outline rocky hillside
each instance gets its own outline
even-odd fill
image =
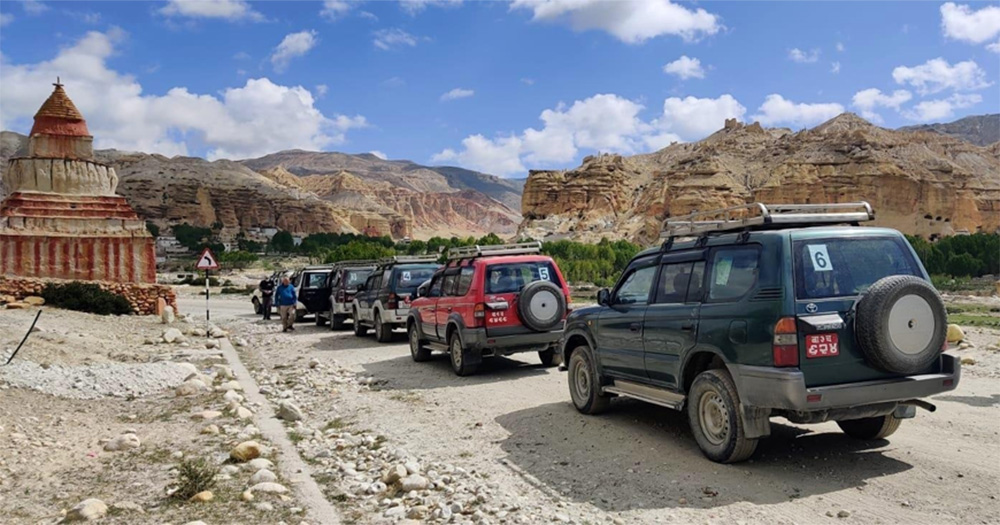
[[[877,127],[853,114],[846,113],[812,129],[794,133],[786,129],[765,129],[756,123],[745,125],[730,119],[722,130],[697,143],[675,144],[654,153],[629,157],[606,155],[586,158],[580,167],[566,171],[532,171],[525,186],[522,209],[524,219],[520,233],[536,238],[569,238],[594,241],[606,236],[650,242],[657,237],[663,218],[754,201],[773,202],[841,202],[867,200],[875,207],[878,225],[891,226],[907,233],[929,236],[948,235],[963,230],[996,231],[1000,224],[1000,145],[981,147],[939,133],[894,131]]]
[[[953,137],[981,146],[987,146],[1000,141],[1000,114],[991,114],[966,117],[950,123],[928,124],[899,128],[900,131],[926,131],[935,132]]]

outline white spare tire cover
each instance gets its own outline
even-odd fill
[[[945,308],[939,295],[931,285],[921,278],[905,275],[897,275],[884,278],[873,284],[857,305],[855,325],[858,344],[870,364],[886,372],[909,375],[923,372],[937,359],[945,342],[947,327]]]
[[[548,331],[558,326],[561,322],[566,310],[566,303],[562,289],[547,281],[536,281],[526,286],[521,292],[518,299],[518,313],[523,324],[534,331]]]

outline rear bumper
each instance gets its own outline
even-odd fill
[[[917,375],[887,380],[880,380],[807,388],[801,370],[739,365],[730,365],[729,369],[735,380],[742,403],[751,408],[781,409],[796,411],[808,411],[855,407],[924,398],[956,388],[960,378],[960,364],[954,356],[942,354],[942,373]]]
[[[557,345],[563,334],[562,330],[546,332],[539,332],[493,337],[488,336],[484,328],[464,329],[461,334],[463,344],[466,348],[498,355],[506,355],[519,352],[534,351],[550,346]]]

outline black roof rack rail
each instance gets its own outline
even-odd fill
[[[780,227],[801,227],[848,223],[853,224],[874,220],[875,214],[870,204],[864,201],[859,202],[822,204],[773,204],[755,203],[667,218],[664,222],[660,237],[667,240],[677,237],[687,237],[729,232],[750,231]]]

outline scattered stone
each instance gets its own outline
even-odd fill
[[[227,390],[225,394],[223,395],[223,399],[228,402],[242,402],[244,399],[242,395],[233,390]]]
[[[207,335],[206,331],[203,329],[197,327],[193,327],[189,332],[189,336],[190,335],[193,337],[203,337]]]
[[[293,403],[289,401],[282,401],[277,412],[277,417],[280,419],[291,422],[298,421],[304,418],[300,409]]]
[[[239,406],[236,409],[235,413],[238,418],[242,420],[249,419],[253,418],[253,412],[246,408],[247,407]]]
[[[253,505],[257,510],[266,512],[270,512],[274,510],[273,505],[267,502],[259,502]]]
[[[215,410],[205,410],[192,415],[192,419],[203,420],[212,420],[222,416],[222,412]]]
[[[309,362],[308,365],[310,369],[314,369],[318,367],[320,365],[320,361],[316,358],[312,358]]]
[[[234,460],[240,462],[245,462],[257,458],[261,455],[261,446],[255,441],[246,441],[239,444],[231,450],[230,457]]]
[[[250,490],[244,490],[241,495],[241,499],[248,502],[253,500],[255,498]]]
[[[418,462],[414,461],[408,461],[402,466],[404,466],[408,474],[418,474],[422,472],[421,466]]]
[[[946,340],[950,343],[957,343],[965,340],[965,335],[963,331],[959,325],[955,324],[949,324],[948,327]]]
[[[247,465],[251,470],[256,471],[264,469],[272,470],[274,467],[273,463],[269,460],[265,458],[257,458],[249,461]]]
[[[401,517],[406,514],[406,509],[403,505],[398,505],[388,509],[384,511],[383,516],[392,518],[393,517]]]
[[[222,391],[232,390],[237,391],[243,391],[243,388],[238,381],[232,380],[220,385],[218,389]]]
[[[140,448],[141,444],[140,439],[133,433],[126,433],[113,438],[104,445],[104,451],[120,451]]]
[[[408,492],[412,490],[424,490],[428,488],[429,484],[428,480],[418,474],[413,474],[400,480],[400,487],[403,492]]]
[[[411,519],[422,520],[427,516],[429,512],[429,508],[424,505],[416,505],[410,509],[407,513],[407,518]]]
[[[208,335],[213,338],[222,338],[227,337],[228,333],[220,328],[213,325],[210,330]]]
[[[171,324],[175,322],[175,314],[173,308],[166,306],[162,310],[160,315],[162,324]]]
[[[975,359],[964,357],[960,360],[961,365],[975,365],[976,363]]]
[[[214,349],[219,347],[219,345],[217,341],[213,339],[210,339],[205,342],[204,346],[208,349]]]
[[[67,514],[64,519],[65,522],[82,521],[91,521],[99,519],[103,517],[107,514],[108,508],[106,504],[101,500],[96,498],[90,498],[82,501],[72,508]]]
[[[12,302],[6,304],[6,308],[9,309],[26,309],[30,307],[30,305],[26,303],[20,302]]]
[[[246,339],[241,338],[237,338],[234,342],[235,346],[239,347],[243,347],[248,346],[248,341],[247,343]]]
[[[198,493],[191,497],[189,501],[196,502],[208,502],[214,500],[214,494],[210,491],[206,490]]]
[[[216,364],[212,366],[212,369],[216,371],[219,376],[226,379],[235,379],[235,374],[229,366],[220,364]]]
[[[29,296],[24,298],[22,302],[26,303],[32,306],[41,306],[45,304],[44,298],[37,296]]]
[[[396,465],[388,470],[383,477],[383,481],[387,484],[395,484],[401,479],[407,476],[409,473],[406,468],[402,465]]]
[[[127,501],[117,502],[110,505],[110,509],[114,514],[131,513],[145,514],[145,510],[139,505],[135,503]]]
[[[277,476],[271,471],[267,469],[261,469],[252,475],[249,482],[252,485],[256,485],[261,483],[270,482],[277,482]]]
[[[849,512],[845,510],[840,510],[837,514],[838,519],[839,518],[846,518],[850,516],[850,512]]]
[[[169,328],[163,332],[161,337],[166,343],[170,343],[181,342],[184,337],[180,330],[176,328]]]
[[[259,492],[275,494],[282,494],[288,492],[288,489],[279,483],[271,482],[262,482],[252,486],[249,490],[254,493]]]
[[[220,430],[218,426],[214,424],[209,424],[203,428],[200,432],[202,434],[216,435],[220,433]]]
[[[188,396],[195,395],[201,392],[208,391],[209,389],[203,380],[193,378],[187,380],[175,389],[175,394],[178,396]]]

